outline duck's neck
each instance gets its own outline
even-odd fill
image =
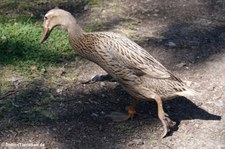
[[[73,22],[72,20],[68,26],[68,30],[69,38],[74,40],[78,40],[85,32],[83,30],[79,25],[80,24],[77,24],[75,20]]]

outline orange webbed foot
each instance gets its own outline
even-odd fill
[[[113,112],[109,115],[106,116],[109,117],[114,121],[119,122],[127,120],[128,120],[130,117],[132,121],[133,119],[133,118],[136,113],[135,108],[138,101],[134,99],[132,100],[131,101],[131,107],[130,105],[127,109],[126,107],[127,111],[127,114],[118,112]]]
[[[135,109],[133,107],[129,107],[128,110],[128,114],[130,117],[132,121],[134,116],[136,113],[137,113]]]

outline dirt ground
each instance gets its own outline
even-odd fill
[[[106,74],[103,70],[96,65],[80,58],[70,62],[65,62],[65,73],[79,70],[80,72],[74,82],[69,85],[62,81],[62,83],[57,85],[58,89],[56,90],[48,86],[48,78],[40,78],[29,84],[26,90],[21,91],[11,98],[16,101],[18,105],[23,105],[7,117],[18,117],[19,120],[0,132],[0,142],[5,143],[42,143],[46,146],[42,148],[65,149],[162,149],[172,148],[173,149],[225,149],[225,43],[225,2],[220,0],[191,0],[187,1],[173,0],[142,0],[138,1],[132,0],[114,0],[110,1],[103,1],[97,6],[85,6],[86,11],[75,15],[81,25],[88,24],[93,24],[97,26],[97,30],[101,30],[117,32],[127,36],[136,42],[147,50],[157,59],[177,76],[189,82],[195,90],[201,91],[202,95],[188,99],[180,97],[165,103],[164,108],[171,118],[177,122],[178,128],[166,138],[160,139],[162,131],[161,123],[157,117],[155,102],[140,102],[137,107],[138,114],[133,120],[117,123],[110,120],[106,115],[113,111],[120,111],[125,112],[125,107],[129,105],[130,96],[115,82],[101,82],[85,85],[80,83],[80,81],[89,79],[98,74]],[[27,118],[22,117],[29,112],[35,103],[44,98],[52,98],[52,102],[43,106],[43,108],[50,109],[57,114],[57,119],[41,119],[32,124],[26,124]],[[0,121],[4,122],[8,119],[6,117]]]

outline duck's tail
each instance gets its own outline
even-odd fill
[[[179,92],[175,93],[179,96],[190,97],[197,96],[197,97],[201,96],[202,93],[199,91],[194,90],[188,86],[185,86],[185,90],[184,90],[181,92]]]
[[[177,95],[186,97],[199,95],[200,93],[192,89],[186,88],[188,89],[183,90],[185,91],[175,93],[177,94]]]

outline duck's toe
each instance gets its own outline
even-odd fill
[[[171,128],[175,126],[176,124],[176,122],[172,121],[168,116],[166,113],[162,119],[161,119],[163,126],[163,132],[161,136],[161,138],[163,138],[167,135]]]

